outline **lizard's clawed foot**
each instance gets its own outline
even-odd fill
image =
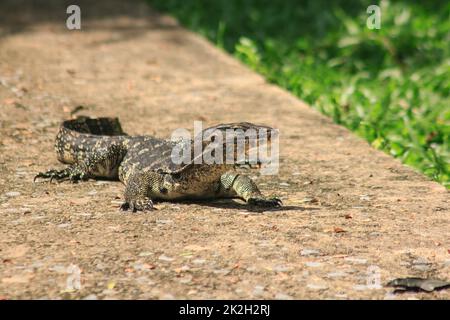
[[[52,169],[45,172],[41,172],[36,175],[33,180],[35,182],[38,178],[49,179],[51,183],[54,179],[55,180],[59,182],[63,181],[68,180],[74,183],[79,181],[82,180],[87,180],[88,176],[81,170],[76,167],[70,167],[60,170],[56,170]]]
[[[257,197],[252,198],[248,199],[248,204],[260,207],[270,208],[274,208],[281,207],[282,205],[282,201],[278,198],[275,197],[271,198]]]
[[[145,198],[147,199],[139,199],[127,201],[123,203],[120,207],[120,210],[125,211],[131,210],[132,212],[143,211],[149,211],[156,210],[151,199]]]

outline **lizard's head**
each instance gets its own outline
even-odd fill
[[[268,150],[272,151],[272,141],[274,136],[278,135],[278,131],[270,127],[246,122],[239,122],[235,123],[221,124],[206,129],[202,131],[202,135],[203,157],[210,155],[215,158],[223,156],[223,163],[231,164],[240,166],[241,165],[259,166],[267,160]],[[222,154],[217,154],[218,150]]]

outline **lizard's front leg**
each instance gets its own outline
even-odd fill
[[[86,180],[90,178],[98,177],[105,178],[117,178],[117,173],[118,167],[126,153],[126,149],[120,145],[112,145],[105,149],[101,149],[90,154],[87,158],[62,170],[55,170],[53,169],[46,172],[42,172],[37,174],[33,179],[41,178],[60,181],[68,180],[75,182],[82,180]]]
[[[255,183],[249,177],[232,172],[227,172],[221,176],[220,183],[222,195],[226,197],[237,197],[245,200],[248,204],[263,207],[279,207],[282,205],[282,201],[275,197],[267,197],[263,196]]]
[[[125,192],[124,194],[125,202],[121,205],[120,209],[126,211],[129,209],[133,212],[140,211],[149,211],[154,209],[152,199],[151,201],[151,196],[157,194],[160,190],[163,184],[163,176],[157,172],[151,171],[142,171],[138,172],[132,173],[126,182]]]

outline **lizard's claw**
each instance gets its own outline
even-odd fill
[[[143,211],[149,211],[156,210],[151,199],[147,198],[143,199],[139,199],[127,201],[123,203],[120,207],[120,210],[125,211],[131,210],[132,212]]]
[[[274,208],[281,207],[282,205],[282,201],[278,198],[275,197],[271,198],[256,197],[248,199],[248,204],[260,207]]]

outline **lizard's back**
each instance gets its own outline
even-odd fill
[[[119,179],[125,183],[131,173],[141,171],[158,171],[171,172],[179,169],[183,166],[176,164],[171,160],[171,155],[174,143],[170,141],[149,136],[134,136],[124,142],[127,152],[119,168]]]

